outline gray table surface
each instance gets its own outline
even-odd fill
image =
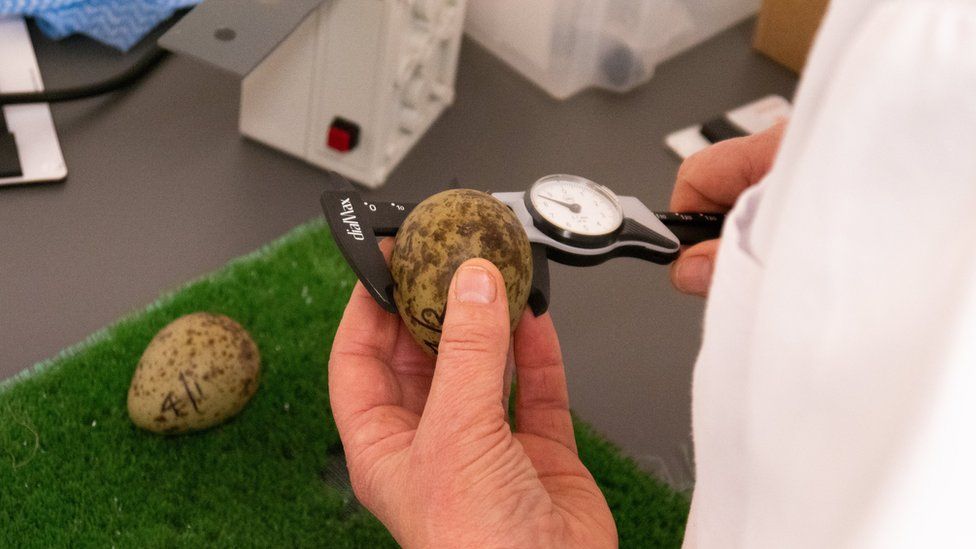
[[[160,294],[252,250],[321,213],[316,198],[328,181],[321,171],[237,135],[239,80],[188,59],[172,58],[135,88],[113,95],[52,107],[69,171],[67,184],[0,188],[0,378],[8,377],[153,301]],[[678,162],[661,144],[665,134],[767,94],[793,95],[796,77],[750,50],[751,20],[660,66],[651,82],[624,96],[592,90],[562,102],[555,101],[471,41],[465,41],[461,54],[456,100],[373,197],[418,200],[457,178],[463,186],[487,190],[521,190],[542,175],[559,172],[582,174],[660,210],[666,208]],[[622,259],[583,269],[552,265],[552,312],[562,340],[573,408],[645,467],[681,489],[691,483],[690,393],[692,368],[699,343],[703,301],[673,292],[665,268],[631,259]],[[33,32],[46,85],[51,88],[89,80],[118,71],[133,59],[79,37],[53,44]]]

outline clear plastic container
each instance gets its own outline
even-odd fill
[[[761,0],[469,0],[465,29],[471,37],[558,99],[564,99],[587,87],[594,86],[620,92],[628,91],[649,79],[660,62],[703,41],[757,11]]]

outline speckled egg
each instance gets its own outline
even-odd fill
[[[438,193],[421,202],[408,216],[398,232],[390,263],[390,270],[395,283],[394,297],[401,316],[414,338],[429,354],[436,355],[445,313],[448,291],[455,271],[465,260],[482,257],[492,262],[501,272],[505,281],[511,327],[515,329],[528,299],[532,281],[532,254],[527,235],[515,215],[507,206],[490,195],[479,191],[459,189]]]
[[[156,433],[173,434],[205,429],[221,423],[236,415],[247,403],[257,390],[260,370],[260,357],[258,349],[251,337],[237,322],[225,316],[200,312],[180,317],[157,333],[144,352],[134,373],[128,394],[128,409],[131,420],[139,427]]]

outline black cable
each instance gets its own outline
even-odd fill
[[[0,94],[0,105],[32,103],[49,103],[69,101],[87,98],[119,90],[136,82],[145,76],[169,55],[168,51],[162,49],[157,46],[153,46],[152,50],[138,60],[128,69],[108,79],[90,84],[49,91]]]

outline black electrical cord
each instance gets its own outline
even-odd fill
[[[49,103],[69,101],[87,98],[119,90],[136,82],[145,76],[170,54],[157,46],[153,46],[151,50],[137,61],[128,69],[108,79],[90,84],[49,91],[0,94],[0,105],[32,103]]]

